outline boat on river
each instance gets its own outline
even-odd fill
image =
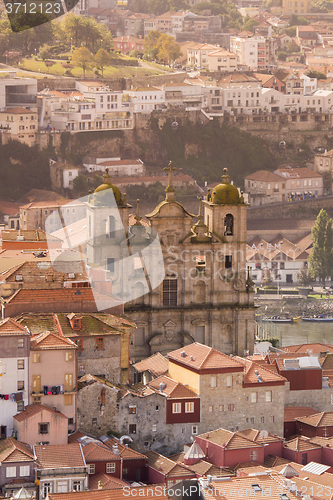
[[[271,317],[263,317],[262,320],[264,322],[283,323],[293,323],[293,318],[289,318],[278,316],[273,316]]]
[[[306,317],[302,317],[302,321],[313,322],[333,322],[333,317],[327,317],[320,315],[321,316]]]

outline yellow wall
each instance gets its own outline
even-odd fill
[[[176,364],[169,360],[169,376],[173,379],[179,382],[188,387],[198,394],[200,394],[200,375],[193,372],[187,369]]]

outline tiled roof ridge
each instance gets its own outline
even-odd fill
[[[23,262],[19,264],[10,268],[5,271],[3,271],[0,275],[3,279],[7,279],[9,277],[21,268],[25,263],[26,262]]]
[[[0,329],[1,331],[1,327],[5,325],[6,324],[10,323],[14,325],[17,328],[23,332],[21,333],[26,332],[28,335],[28,333],[24,326],[23,326],[18,322],[12,318],[10,317],[0,320]]]

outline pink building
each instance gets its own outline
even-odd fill
[[[39,403],[27,406],[24,411],[14,416],[14,429],[17,434],[17,439],[31,445],[45,443],[53,445],[58,444],[67,444],[68,438],[68,418],[62,413]]]

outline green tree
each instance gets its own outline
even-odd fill
[[[242,30],[245,31],[251,31],[253,34],[255,30],[255,27],[260,23],[255,19],[251,19],[248,15],[244,20],[244,25],[243,23]]]
[[[95,56],[95,58],[96,66],[101,69],[102,73],[102,77],[103,79],[104,72],[104,68],[110,64],[110,56],[103,48],[99,49]]]
[[[332,250],[333,242],[332,219],[329,218],[327,212],[322,208],[317,217],[315,224],[312,229],[311,233],[313,242],[313,248],[308,260],[310,267],[310,271],[313,277],[319,278],[324,286],[327,277],[331,277],[333,273],[333,252]]]
[[[39,50],[38,55],[43,61],[50,58],[51,56],[51,48],[48,44],[44,44]]]
[[[85,47],[81,47],[77,49],[76,49],[74,53],[73,52],[72,62],[74,65],[82,68],[84,76],[85,77],[86,70],[93,67],[94,63],[94,58],[90,51]]]
[[[181,53],[179,43],[175,42],[174,38],[168,35],[164,34],[157,40],[156,46],[157,50],[158,48],[157,57],[159,61],[163,61],[169,63],[173,62],[179,57]]]
[[[159,50],[157,47],[157,43],[159,39],[162,35],[159,31],[155,30],[151,30],[145,38],[144,41],[144,54],[145,58],[149,60],[153,60],[157,58],[158,50]]]
[[[311,78],[315,78],[319,80],[322,79],[327,79],[326,75],[323,73],[317,70],[312,70],[314,69],[307,71],[305,74]]]
[[[303,286],[308,286],[312,282],[312,278],[311,274],[307,268],[304,268],[298,272],[297,275],[298,280],[300,285]]]

